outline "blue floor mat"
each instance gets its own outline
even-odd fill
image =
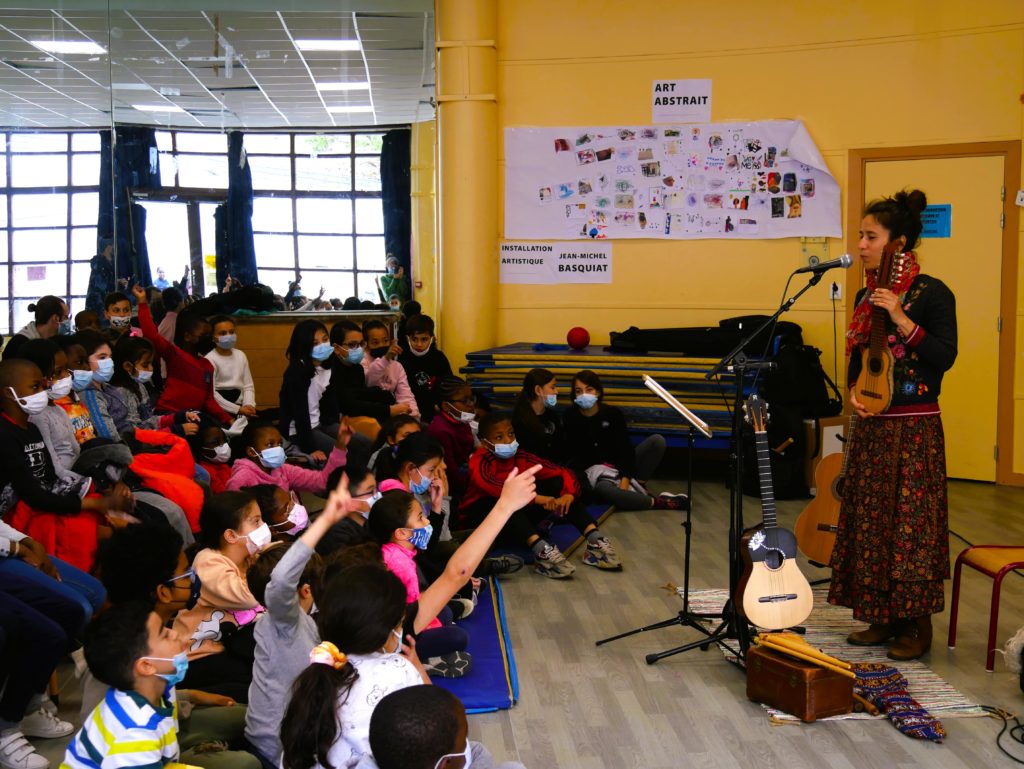
[[[470,634],[468,650],[473,659],[472,668],[466,676],[458,679],[431,678],[433,683],[446,689],[459,697],[468,713],[481,713],[510,708],[518,699],[518,682],[514,659],[509,639],[500,584],[493,577],[485,579],[479,595],[478,605],[469,617],[456,623]]]
[[[552,527],[546,539],[556,546],[567,556],[571,555],[582,543],[582,537],[576,528],[568,524],[560,524]],[[519,556],[528,564],[532,564],[534,559],[533,551],[529,547],[522,546],[496,544],[488,555],[513,554]],[[599,503],[586,505],[586,511],[593,520],[600,525],[610,514],[613,510],[606,504]]]

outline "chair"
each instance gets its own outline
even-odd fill
[[[1005,574],[1024,567],[1024,547],[1001,545],[980,545],[966,548],[958,555],[955,566],[948,639],[949,648],[955,648],[956,632],[962,566],[966,565],[993,579],[988,638],[986,650],[986,672],[993,672],[994,664],[1001,584]]]

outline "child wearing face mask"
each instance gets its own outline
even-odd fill
[[[437,384],[436,392],[440,411],[427,428],[428,434],[442,444],[452,496],[460,499],[465,492],[468,482],[468,461],[476,446],[476,399],[469,385],[460,377],[448,377]]]
[[[368,320],[363,327],[363,335],[366,342],[366,355],[362,360],[367,386],[377,387],[393,395],[397,405],[407,405],[412,416],[420,419],[420,411],[403,367],[396,358],[404,351],[392,337],[389,327],[383,322],[378,320]]]
[[[104,302],[104,318],[115,340],[126,334],[134,333],[131,326],[132,311],[130,298],[120,291],[115,291],[106,295]]]
[[[345,465],[348,457],[347,445],[352,433],[347,423],[343,419],[332,450],[323,469],[319,470],[306,469],[287,462],[287,456],[283,447],[283,438],[277,428],[265,422],[250,421],[244,430],[240,441],[244,451],[244,456],[234,461],[227,487],[230,491],[261,484],[274,484],[288,491],[324,493],[331,473],[337,468]]]
[[[347,478],[351,501],[347,508],[346,515],[329,528],[316,545],[317,552],[326,557],[339,550],[364,544],[373,540],[367,529],[366,522],[372,507],[381,497],[374,474],[365,468],[351,465],[333,470],[327,488],[337,488],[344,474]]]
[[[232,451],[226,435],[223,429],[216,425],[207,425],[200,428],[198,433],[189,443],[194,458],[198,465],[208,473],[210,478],[210,488],[213,493],[219,493],[226,490],[231,476],[231,463]]]
[[[210,319],[215,348],[205,355],[214,367],[214,398],[226,412],[251,418],[256,416],[255,401],[255,389],[247,357],[243,351],[236,349],[237,335],[235,323],[231,316],[219,315]]]
[[[70,385],[63,379],[54,380],[49,389],[52,401],[64,411],[70,421],[76,442],[80,445],[98,436],[88,409],[81,401],[80,392],[91,385],[93,375],[84,348],[74,337],[58,336],[55,340],[65,354],[68,372],[71,376]]]
[[[266,608],[266,613],[255,625],[256,653],[246,721],[246,736],[267,763],[278,766],[281,758],[280,728],[286,702],[294,681],[308,664],[309,651],[321,641],[312,614],[316,611],[316,599],[321,597],[322,560],[315,550],[325,534],[351,512],[346,480],[342,476],[317,519],[301,532],[295,542],[271,545],[248,571],[247,581],[253,594]]]
[[[481,445],[469,460],[470,482],[459,511],[463,522],[470,527],[489,506],[509,473],[538,463],[542,466],[537,475],[538,495],[532,504],[513,515],[502,533],[504,540],[511,544],[530,548],[534,554],[534,572],[553,579],[568,578],[575,572],[575,568],[554,544],[547,541],[538,525],[557,516],[577,528],[587,541],[582,563],[604,570],[621,570],[621,563],[612,545],[585,511],[580,498],[581,489],[575,474],[569,469],[536,457],[520,449],[510,415],[492,411],[481,420],[479,431]]]
[[[113,376],[115,368],[111,348],[103,334],[93,331],[87,330],[78,333],[73,339],[83,347],[90,374],[81,376],[73,374],[73,386],[82,402],[88,410],[97,437],[120,441],[120,435],[110,414],[106,391]]]
[[[297,678],[281,725],[282,769],[317,769],[329,765],[337,769],[352,769],[369,751],[369,725],[375,705],[390,692],[429,681],[418,658],[412,633],[421,631],[438,614],[465,579],[479,564],[510,515],[535,497],[534,467],[521,474],[513,470],[494,509],[453,555],[443,575],[422,592],[416,605],[406,605],[406,589],[398,577],[375,563],[352,566],[333,575],[325,586],[323,601],[319,603],[318,625],[322,641],[309,655],[310,664]],[[415,500],[404,494],[406,507]],[[382,501],[373,504],[371,519]],[[310,724],[321,724],[321,729],[310,729]]]
[[[273,484],[261,484],[254,486],[244,487],[241,491],[250,494],[259,506],[263,520],[271,530],[273,543],[289,543],[295,540],[309,525],[310,518],[307,510],[296,493],[287,491]]]
[[[250,494],[231,491],[209,496],[201,511],[199,543],[206,546],[195,555],[193,568],[201,587],[196,604],[190,609],[179,612],[173,625],[180,635],[189,642],[189,651],[194,652],[210,647],[208,641],[231,644],[233,650],[243,645],[239,641],[244,628],[252,623],[262,608],[249,590],[245,577],[249,565],[271,541],[271,530],[263,521],[259,507]]]
[[[280,407],[279,429],[294,446],[320,467],[325,463],[336,439],[340,417],[337,404],[337,397],[331,385],[334,370],[329,361],[334,351],[325,326],[317,320],[303,320],[294,327],[286,353],[289,364],[284,373],[279,397]]]
[[[350,417],[370,417],[382,425],[390,418],[409,413],[409,404],[397,404],[392,395],[376,387],[367,387],[366,375],[362,365],[366,346],[362,330],[354,321],[342,320],[333,325],[330,332],[330,340],[334,349],[336,362],[333,366],[332,383],[338,402],[340,412]]]
[[[178,434],[187,435],[195,431],[195,423],[185,423],[185,412],[159,416],[155,414],[147,385],[153,377],[154,351],[153,345],[145,338],[124,336],[116,343],[113,352],[114,372],[104,393],[110,414],[119,433],[124,433],[139,429],[169,429],[176,424]]]
[[[524,450],[551,462],[564,465],[568,457],[568,448],[560,415],[556,410],[558,389],[555,375],[547,369],[535,368],[527,372],[513,410],[512,424]]]
[[[179,344],[170,343],[160,335],[151,315],[146,290],[137,284],[131,290],[138,303],[139,321],[143,336],[150,341],[167,366],[167,375],[164,388],[156,404],[156,412],[160,414],[174,414],[191,411],[203,412],[226,426],[233,422],[233,416],[225,411],[214,398],[213,379],[213,365],[205,356],[213,347],[211,326],[204,317],[193,314],[183,313],[177,317],[176,332]]]
[[[405,370],[409,384],[417,402],[418,409],[424,422],[432,422],[439,399],[436,390],[441,381],[454,376],[450,363],[445,355],[437,346],[434,334],[435,326],[434,322],[429,316],[418,314],[409,318],[404,325],[404,330],[407,347],[399,355],[398,360]]]
[[[656,470],[665,452],[666,442],[661,435],[651,435],[634,448],[630,439],[625,418],[619,409],[604,403],[604,388],[599,376],[591,370],[582,370],[573,377],[574,405],[564,413],[564,427],[570,450],[568,464],[595,499],[614,505],[619,510],[684,509],[687,502],[686,495],[665,493],[655,496],[648,493],[644,484]]]

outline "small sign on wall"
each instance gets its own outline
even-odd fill
[[[653,80],[652,99],[653,123],[707,123],[711,121],[711,93],[712,81],[708,79],[689,79],[685,80]]]
[[[921,238],[951,238],[951,204],[939,204],[937,205],[928,205],[922,213],[922,220],[923,226]]]
[[[613,246],[609,243],[571,244],[527,242],[503,242],[500,247],[500,284],[611,284],[611,251]]]

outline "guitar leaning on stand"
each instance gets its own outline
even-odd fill
[[[822,459],[815,470],[816,495],[800,514],[794,528],[799,549],[813,563],[824,566],[829,564],[834,547],[845,478],[847,473],[849,458],[849,450],[858,417],[853,413],[849,419],[842,452],[830,454]]]
[[[894,359],[888,344],[887,335],[888,312],[882,307],[874,306],[871,312],[869,343],[862,352],[862,368],[854,387],[855,396],[869,414],[879,414],[885,412],[891,404],[894,388],[893,375]],[[898,252],[898,242],[885,245],[877,273],[877,288],[890,289],[901,278],[907,262],[905,255]]]
[[[740,551],[744,564],[744,570],[736,589],[736,604],[740,605],[747,621],[761,628],[776,630],[800,625],[809,615],[813,605],[811,585],[796,564],[797,542],[793,533],[777,524],[767,432],[767,403],[756,394],[747,399],[744,410],[754,433],[761,497],[763,523],[745,531],[741,540]]]

